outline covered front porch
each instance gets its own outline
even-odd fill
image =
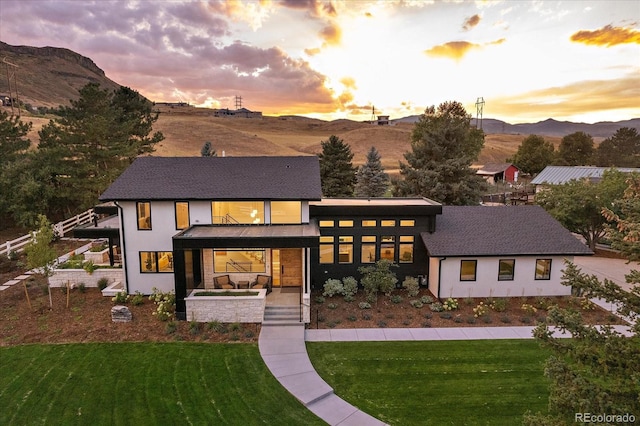
[[[263,311],[260,317],[264,318],[264,309],[268,306],[288,305],[299,309],[301,319],[309,322],[310,282],[310,249],[318,246],[319,231],[315,222],[310,224],[290,225],[264,225],[260,226],[224,225],[193,226],[173,237],[173,246],[176,301],[176,314],[179,319],[191,320],[185,300],[196,290],[211,292],[254,290],[266,290]],[[216,316],[215,309],[211,315]]]

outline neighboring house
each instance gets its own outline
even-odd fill
[[[444,206],[436,224],[436,231],[432,233],[424,232],[421,235],[429,257],[429,288],[434,295],[441,298],[454,297],[488,297],[570,295],[571,288],[560,284],[564,262],[576,256],[593,254],[588,247],[582,243],[539,206],[486,207],[478,206]]]
[[[275,288],[299,294],[301,306],[308,302],[311,290],[320,290],[328,278],[361,277],[357,269],[383,259],[393,260],[400,285],[406,276],[416,277],[438,297],[475,297],[567,294],[570,290],[559,283],[564,258],[592,253],[540,207],[445,207],[427,198],[322,199],[318,158],[313,156],[296,157],[140,157],[99,197],[102,202],[113,202],[119,213],[119,238],[114,237],[112,226],[104,232],[113,241],[119,241],[127,292],[149,294],[155,288],[176,293],[178,318],[186,319],[185,299],[193,290],[213,287],[214,280],[227,276],[234,282],[246,285],[260,275],[268,275]],[[100,236],[96,228],[91,235]]]
[[[254,118],[262,118],[262,111],[252,111],[242,107],[235,110],[231,110],[227,108],[225,109],[214,109],[214,117],[231,117]]]
[[[514,165],[510,163],[489,163],[479,169],[476,173],[486,179],[489,184],[495,184],[500,181],[513,183],[518,181],[519,169]]]
[[[611,169],[610,167],[573,166],[546,166],[530,183],[535,186],[536,192],[550,185],[556,185],[568,183],[570,180],[588,179],[593,182],[600,182],[605,171]],[[614,168],[617,170],[625,173],[640,172],[640,168]]]

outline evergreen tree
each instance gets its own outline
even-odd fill
[[[367,160],[365,164],[359,168],[357,175],[357,181],[355,187],[355,196],[360,197],[382,197],[387,191],[389,184],[389,178],[382,167],[380,155],[373,145],[367,154]]]
[[[640,135],[635,128],[624,127],[617,130],[613,136],[602,141],[598,147],[595,155],[596,165],[606,167],[614,166],[621,167],[640,167]]]
[[[532,175],[538,174],[547,166],[553,163],[555,158],[555,149],[552,143],[537,135],[531,135],[523,140],[516,153],[511,159],[507,159],[507,162],[512,162],[524,173]]]
[[[353,154],[349,145],[335,135],[331,135],[328,140],[321,142],[322,149],[322,153],[318,154],[320,166],[320,172],[322,191],[324,197],[352,197],[354,192],[354,187],[356,180],[356,169],[352,164]]]
[[[212,148],[212,145],[210,141],[206,141],[203,145],[201,149],[201,156],[204,157],[216,157],[217,155],[216,151]]]
[[[559,165],[577,166],[593,164],[591,162],[594,151],[594,143],[593,139],[590,135],[583,132],[576,132],[563,137],[559,146],[556,163]]]
[[[26,154],[31,142],[25,137],[31,128],[31,123],[24,123],[17,117],[10,117],[7,112],[0,111],[0,218],[0,222],[7,224],[9,215],[12,207],[12,199],[16,191],[16,184],[21,182],[21,176],[14,173],[16,164],[22,161]]]
[[[404,154],[407,164],[400,162],[400,174],[405,179],[394,182],[394,196],[424,196],[447,205],[470,205],[478,203],[487,183],[469,167],[477,158],[484,144],[484,135],[482,131],[470,126],[471,117],[460,103],[455,101],[442,103],[436,111],[434,106],[428,107],[414,127],[411,137],[411,151]]]

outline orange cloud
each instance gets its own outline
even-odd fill
[[[620,44],[640,44],[640,31],[629,28],[615,27],[608,25],[600,29],[592,31],[587,30],[579,31],[571,36],[570,40],[574,42],[590,45],[604,46],[609,47]]]
[[[456,41],[450,42],[440,45],[438,45],[424,51],[424,53],[430,56],[450,58],[457,60],[461,59],[469,52],[473,50],[480,50],[489,45],[498,45],[503,43],[506,39],[500,39],[482,45],[464,41]]]
[[[466,31],[470,30],[479,24],[481,17],[477,14],[474,15],[466,19],[463,25],[463,29]]]
[[[340,27],[334,22],[330,22],[321,30],[319,34],[324,41],[323,47],[339,45],[342,37],[342,31]]]
[[[309,56],[313,56],[318,54],[322,51],[321,50],[320,48],[308,48],[303,51]]]
[[[340,83],[344,86],[349,89],[357,89],[356,82],[354,81],[356,80],[351,77],[345,77],[340,80]]]

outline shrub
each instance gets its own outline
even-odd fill
[[[450,319],[452,318],[452,314],[448,312],[441,312],[440,314],[439,312],[439,317],[443,319]]]
[[[323,304],[325,302],[325,298],[322,296],[318,296],[314,299],[315,301],[315,302],[319,304]]]
[[[537,308],[530,304],[525,304],[522,304],[521,308],[525,313],[530,314],[534,314],[537,312]]]
[[[200,332],[199,323],[195,321],[190,321],[189,324],[189,331],[191,335],[196,335]]]
[[[586,311],[589,310],[594,310],[595,308],[595,304],[589,299],[585,297],[584,296],[581,300],[580,305],[581,305],[581,309]]]
[[[347,295],[352,297],[357,293],[358,289],[358,282],[354,277],[350,276],[349,276],[342,279],[343,289],[343,293],[346,299]]]
[[[131,301],[132,305],[137,306],[139,306],[143,304],[144,302],[144,298],[142,294],[138,291],[137,290],[135,294],[131,299]]]
[[[250,330],[247,330],[244,335],[245,335],[246,338],[250,338],[254,337],[254,332]]]
[[[105,277],[101,277],[97,282],[98,287],[100,291],[104,290],[108,285],[109,283],[109,279]]]
[[[469,297],[465,297],[463,301],[467,306],[471,306],[474,302],[473,298]]]
[[[512,322],[511,318],[507,315],[502,315],[500,319],[502,323],[508,324]]]
[[[328,308],[333,310],[337,308],[339,306],[335,303],[331,303],[327,306]]]
[[[483,322],[486,324],[491,324],[493,321],[490,315],[485,315],[483,318]]]
[[[456,310],[458,309],[458,303],[457,299],[449,298],[443,303],[443,309],[447,311]]]
[[[173,318],[175,313],[175,294],[173,291],[169,292],[162,292],[158,289],[154,287],[153,292],[149,297],[149,301],[150,300],[157,305],[156,309],[152,314],[162,321],[166,321]]]
[[[424,318],[427,319],[432,319],[433,315],[432,313],[428,312],[424,314]]]
[[[489,307],[482,302],[480,302],[474,309],[473,307],[474,317],[476,318],[481,317],[487,314],[489,310]]]
[[[430,310],[434,312],[442,312],[443,310],[443,306],[442,304],[438,302],[434,302],[429,305]]]
[[[129,299],[129,296],[125,290],[121,290],[123,291],[118,292],[112,299],[113,302],[122,304],[123,303],[127,303]]]
[[[402,287],[406,289],[408,297],[414,297],[418,295],[419,293],[419,283],[417,279],[416,278],[407,276],[403,282]]]
[[[521,316],[520,320],[523,324],[527,324],[531,323],[531,317],[527,315],[522,317]]]
[[[378,327],[381,328],[385,328],[387,327],[387,323],[385,321],[381,320],[378,323]]]
[[[79,283],[78,286],[78,288],[81,293],[85,293],[86,291],[86,287],[85,283]]]
[[[361,282],[368,295],[382,292],[389,296],[398,280],[395,274],[391,271],[391,267],[398,267],[392,262],[386,259],[382,259],[376,262],[375,266],[367,266],[358,268],[358,271],[363,275]]]
[[[177,324],[175,321],[171,321],[166,324],[165,330],[167,334],[172,334],[176,332],[177,328]]]
[[[368,293],[366,297],[367,302],[371,304],[377,303],[377,294],[375,293]]]
[[[424,305],[421,300],[415,299],[413,300],[411,300],[410,303],[413,307],[418,308],[422,308]]]
[[[430,328],[432,325],[430,321],[426,321],[423,323],[423,327],[426,328]]]
[[[207,324],[207,329],[211,331],[220,332],[220,331],[223,327],[223,324],[216,320],[212,321]]]
[[[358,305],[360,309],[371,309],[371,307],[370,303],[366,302],[360,302]]]
[[[323,296],[331,297],[337,294],[343,294],[344,290],[343,284],[340,280],[334,279],[328,279],[325,283],[323,288],[324,288]]]
[[[403,300],[402,296],[398,295],[394,295],[391,297],[391,301],[395,304],[401,303]]]
[[[462,322],[462,318],[460,314],[456,315],[453,319],[455,323],[460,323]]]
[[[507,300],[503,298],[497,298],[499,299],[494,299],[489,305],[492,310],[496,312],[503,312],[506,310],[507,306]]]
[[[539,297],[536,297],[534,302],[534,306],[539,309],[546,310],[550,307],[552,303],[550,299],[546,297],[542,297],[538,296]]]
[[[326,320],[325,316],[320,314],[319,316],[318,314],[317,321],[320,322],[324,322]]]
[[[19,256],[17,252],[14,250],[12,250],[8,252],[7,256],[10,261],[15,261],[17,260]]]
[[[372,318],[370,314],[366,313],[365,312],[362,316],[362,319],[365,320],[371,320]]]
[[[467,323],[470,324],[475,324],[476,321],[476,317],[473,315],[469,315],[467,318]]]
[[[351,315],[347,317],[348,320],[352,322],[354,322],[358,319],[357,318],[355,315]]]
[[[355,300],[353,295],[348,294],[344,296],[344,301],[350,303],[348,302],[353,302]]]
[[[92,262],[94,261],[86,261],[82,266],[82,268],[90,275],[97,269],[96,265]]]
[[[240,323],[236,322],[232,323],[228,327],[230,331],[241,331],[242,326],[241,325]]]
[[[433,297],[426,295],[424,297],[423,295],[420,299],[423,304],[428,305],[434,302],[434,301]]]

